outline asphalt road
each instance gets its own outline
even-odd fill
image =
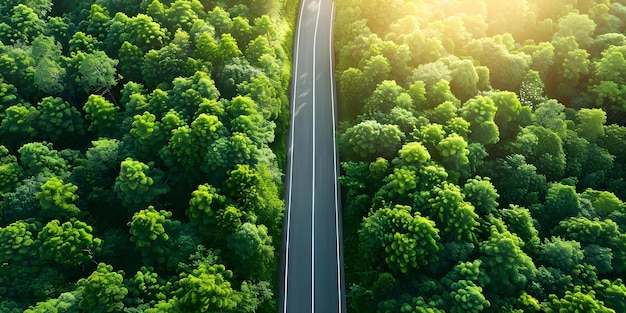
[[[291,100],[292,116],[288,155],[286,199],[287,210],[283,238],[279,305],[280,313],[297,313],[314,312],[323,313],[346,312],[345,304],[341,247],[341,220],[339,195],[337,153],[335,143],[336,116],[333,73],[332,31],[335,5],[329,0],[302,0],[295,37],[293,78]]]

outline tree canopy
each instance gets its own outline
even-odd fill
[[[345,264],[348,309],[358,312],[621,312],[625,294],[619,286],[624,275],[622,250],[626,228],[624,206],[625,102],[624,51],[625,5],[619,1],[549,1],[527,0],[505,1],[372,1],[336,0],[335,50],[340,119],[338,139],[342,173]]]
[[[298,3],[267,0],[214,2],[193,0],[90,0],[84,1],[12,0],[0,2],[0,256],[0,312],[276,312],[279,258],[284,203],[282,174],[286,165],[285,137],[289,126],[288,90],[291,77],[291,45]]]

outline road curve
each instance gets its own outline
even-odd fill
[[[288,160],[286,184],[286,213],[282,248],[279,305],[279,313],[346,313],[341,240],[341,220],[338,181],[338,159],[335,142],[336,117],[332,36],[334,13],[334,5],[331,0],[301,0],[294,46],[294,61],[291,100],[290,98],[292,117],[288,148]]]

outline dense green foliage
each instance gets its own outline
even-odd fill
[[[338,137],[344,192],[344,235],[347,305],[352,312],[625,312],[626,292],[623,281],[626,277],[626,191],[626,92],[626,2],[617,0],[513,0],[417,0],[337,0],[335,40],[341,124]]]
[[[278,259],[283,211],[281,174],[285,164],[285,139],[289,118],[287,91],[290,80],[292,35],[297,3],[284,1],[124,0],[9,0],[0,2],[0,312],[275,312],[277,308]]]

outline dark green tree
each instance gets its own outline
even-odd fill
[[[37,106],[40,114],[38,124],[41,134],[44,135],[44,139],[49,140],[55,143],[64,144],[62,139],[67,138],[71,135],[77,136],[75,135],[81,136],[85,134],[85,127],[83,118],[80,112],[74,107],[67,102],[59,98],[45,97]]]
[[[275,267],[277,263],[274,254],[274,248],[272,245],[272,238],[268,236],[267,229],[264,225],[257,225],[250,223],[244,223],[232,234],[227,239],[227,246],[232,252],[232,260],[234,268],[241,269],[239,272],[244,277],[252,279],[270,280]]]

